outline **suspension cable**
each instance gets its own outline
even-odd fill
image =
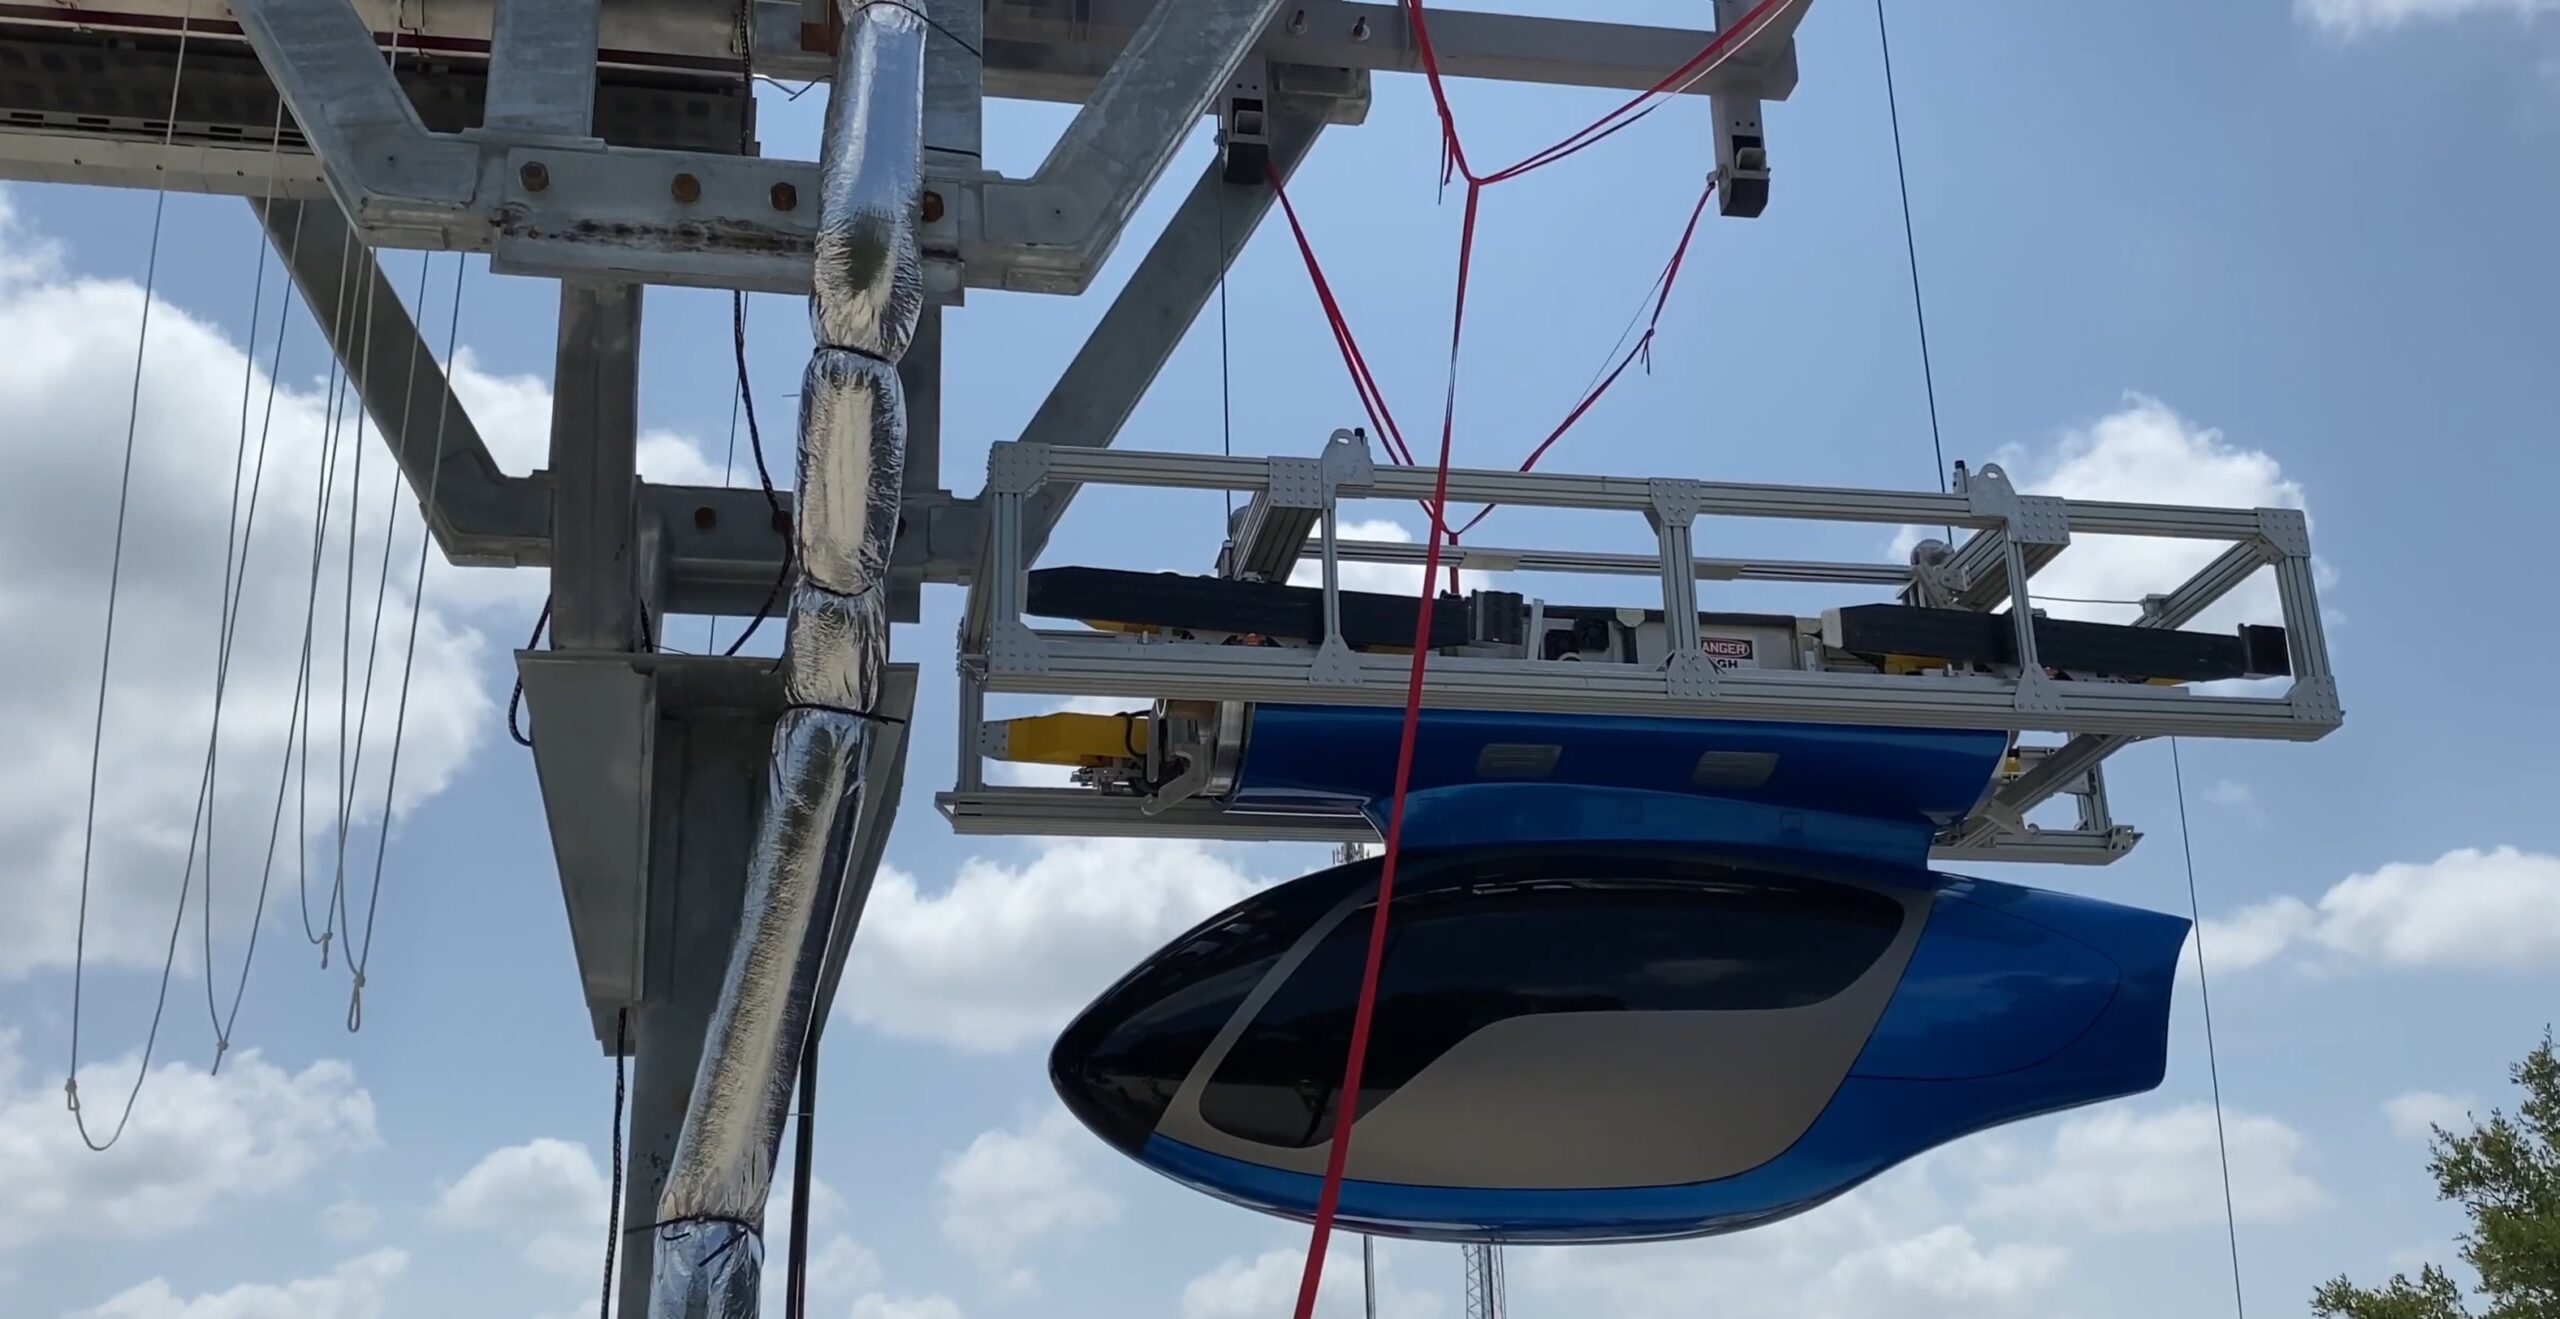
[[[2204,925],[2201,914],[2179,739],[2172,737],[2169,741],[2192,928],[2197,954],[2197,972],[2206,1042],[2225,1215],[2236,1319],[2246,1319],[2230,1157],[2206,955]]]

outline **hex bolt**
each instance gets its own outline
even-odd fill
[[[671,194],[676,201],[683,204],[692,204],[699,201],[701,196],[701,182],[697,176],[688,172],[680,172],[673,177],[671,188]]]
[[[795,210],[798,202],[796,188],[790,182],[778,182],[773,185],[770,191],[770,197],[773,208],[779,211],[787,212]]]
[[[927,190],[921,196],[921,215],[924,222],[930,224],[941,220],[945,212],[944,198],[937,191]]]
[[[550,182],[547,167],[539,161],[529,161],[520,167],[519,176],[522,185],[527,191],[538,192],[546,190]]]

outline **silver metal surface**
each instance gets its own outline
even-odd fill
[[[832,96],[824,122],[811,313],[812,331],[819,344],[893,362],[902,356],[913,333],[923,292],[919,220],[925,25],[921,14],[902,5],[868,5],[855,0],[839,65],[838,86],[860,87],[861,94]]]
[[[803,376],[800,403],[799,507],[795,526],[800,570],[819,585],[844,594],[861,594],[885,578],[902,499],[905,432],[904,394],[895,367],[879,359],[838,348],[822,348],[813,354]]]

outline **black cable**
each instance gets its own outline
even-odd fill
[[[615,1051],[615,1087],[611,1136],[611,1187],[608,1209],[608,1236],[604,1264],[600,1319],[613,1319],[611,1311],[624,1184],[624,1117],[627,1101],[628,1007],[617,1011]]]
[[[1948,468],[1944,455],[1919,272],[1907,176],[1883,0],[1875,1],[1896,168],[1918,340],[1928,405],[1933,453],[1941,492],[1947,490]]]
[[[801,1061],[793,1180],[794,1192],[788,1233],[789,1249],[786,1278],[785,1319],[805,1319],[809,1231],[814,1178],[813,1167],[814,1108],[816,1100],[819,1035],[813,1030],[806,1041]]]
[[[777,575],[749,623],[722,653],[728,656],[736,656],[765,620],[772,616],[796,563],[790,514],[784,509],[771,475],[753,402],[747,367],[745,306],[746,296],[742,291],[733,293],[733,346],[741,400],[752,454],[773,527],[783,540]]]
[[[521,729],[518,719],[524,692],[520,675],[514,685],[507,711],[508,730],[513,740],[530,750],[534,744],[529,734]],[[553,607],[553,601],[547,597],[524,649],[531,650],[539,643],[551,619]]]

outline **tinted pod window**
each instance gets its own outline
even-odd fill
[[[1096,1002],[1062,1034],[1051,1056],[1052,1079],[1063,1100],[1093,1129],[1124,1149],[1135,1150],[1153,1130],[1172,1097],[1249,994],[1271,972],[1277,960],[1354,887],[1374,883],[1377,862],[1364,862],[1282,886],[1215,917],[1144,963]]]
[[[1550,1013],[1649,1011],[1748,1011],[1802,1007],[1830,998],[1857,980],[1891,944],[1903,921],[1901,904],[1878,893],[1781,874],[1654,857],[1512,856],[1433,874],[1394,899],[1358,1110],[1363,1115],[1462,1040],[1499,1020]],[[1231,1135],[1285,1148],[1306,1148],[1329,1138],[1374,907],[1364,904],[1335,926],[1262,1008],[1214,1073],[1200,1104],[1203,1119]]]

